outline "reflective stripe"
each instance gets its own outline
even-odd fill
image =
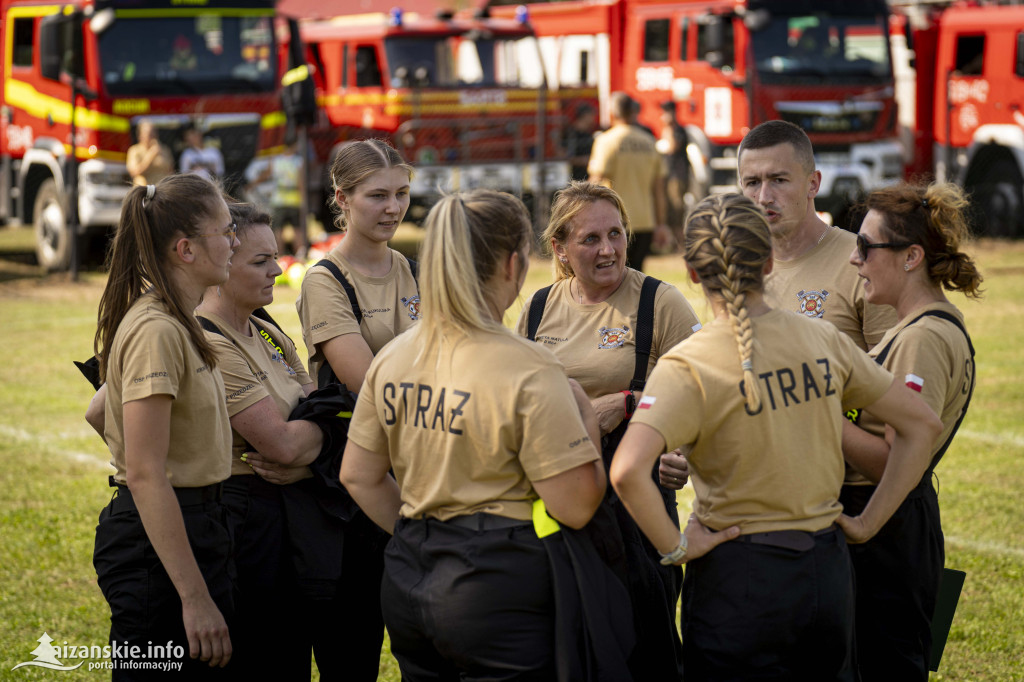
[[[538,538],[543,538],[560,531],[560,527],[557,521],[548,515],[544,501],[538,498],[533,504],[532,513],[533,526]]]

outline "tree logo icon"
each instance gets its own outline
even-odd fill
[[[85,662],[81,660],[76,666],[66,666],[61,663],[57,656],[59,650],[50,644],[53,640],[45,631],[42,636],[38,639],[39,646],[29,653],[36,657],[34,661],[24,662],[17,664],[12,670],[25,666],[35,666],[55,670],[75,670]]]

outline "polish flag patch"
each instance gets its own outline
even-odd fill
[[[923,377],[910,373],[905,376],[905,382],[908,387],[918,392],[922,392],[924,381]]]
[[[656,396],[644,396],[637,405],[637,409],[650,409],[656,401]]]

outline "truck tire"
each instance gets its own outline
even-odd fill
[[[62,271],[70,268],[71,256],[70,236],[64,206],[54,180],[50,178],[45,180],[40,186],[37,192],[34,205],[33,220],[35,235],[37,263],[48,271]]]
[[[1024,188],[1024,177],[1017,165],[1012,159],[1000,158],[993,162],[974,186],[970,188],[972,208],[972,230],[975,234],[996,237],[1015,237],[1024,236],[1024,198],[1021,193]]]

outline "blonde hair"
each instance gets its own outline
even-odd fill
[[[214,183],[196,174],[169,175],[154,186],[137,185],[131,188],[124,200],[117,230],[107,257],[106,267],[109,274],[99,305],[97,330],[94,339],[94,350],[99,360],[100,379],[105,381],[111,345],[118,327],[131,306],[144,294],[151,289],[168,308],[170,313],[187,331],[193,345],[203,360],[212,370],[216,365],[216,355],[193,315],[194,302],[187,302],[169,275],[168,256],[175,241],[182,237],[194,237],[200,233],[200,222],[213,216],[223,202],[221,190]]]
[[[347,224],[345,213],[338,204],[336,196],[339,189],[346,196],[352,194],[358,185],[365,181],[372,174],[380,170],[394,168],[403,168],[412,179],[413,167],[403,160],[397,150],[382,139],[370,139],[351,142],[342,147],[331,164],[330,174],[333,191],[327,203],[336,214],[335,225],[340,229],[344,229]]]
[[[961,187],[951,183],[933,183],[927,186],[900,183],[871,193],[865,201],[866,208],[877,212],[883,216],[883,230],[889,233],[885,239],[920,245],[924,251],[928,277],[934,284],[941,284],[946,290],[960,291],[973,298],[980,298],[982,277],[973,260],[959,248],[970,237],[966,216],[968,201]]]
[[[513,252],[524,254],[533,235],[529,215],[522,201],[512,195],[491,190],[479,189],[465,193],[445,195],[430,211],[424,222],[425,235],[420,248],[420,275],[421,319],[413,330],[429,339],[439,339],[451,327],[463,332],[501,327],[485,316],[487,301],[484,284],[496,271],[500,261]]]
[[[710,196],[696,205],[687,220],[684,231],[684,259],[697,274],[709,294],[722,297],[725,301],[741,363],[745,399],[748,413],[755,414],[761,410],[761,401],[753,365],[753,330],[745,299],[748,292],[763,290],[763,269],[771,257],[771,238],[766,216],[754,202],[742,194],[731,193]]]
[[[573,222],[582,210],[599,201],[607,201],[617,208],[627,235],[631,238],[632,232],[624,204],[619,196],[614,190],[598,184],[587,181],[573,181],[566,187],[556,192],[548,225],[542,235],[543,246],[550,254],[552,240],[564,246],[575,226]],[[574,275],[571,265],[554,257],[553,262],[554,275],[556,279],[566,279]]]

